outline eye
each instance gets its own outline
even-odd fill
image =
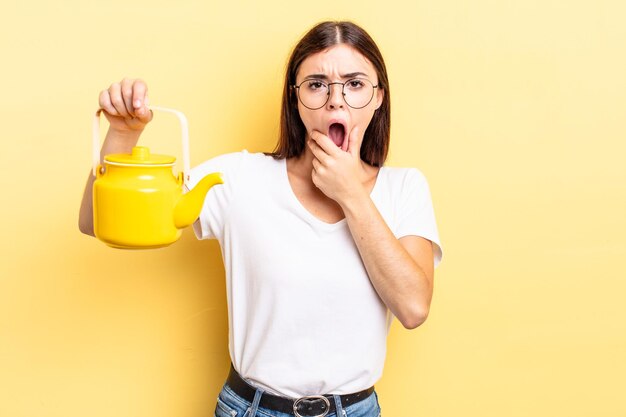
[[[362,80],[358,79],[353,79],[346,82],[346,83],[349,89],[354,90],[356,90],[364,87],[366,85],[365,84]]]
[[[319,80],[307,80],[305,83],[305,88],[308,90],[313,91],[317,91],[323,89],[325,89],[326,85],[325,83]]]

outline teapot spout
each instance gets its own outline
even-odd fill
[[[224,184],[220,173],[212,173],[207,175],[191,190],[182,196],[174,209],[174,223],[177,228],[181,229],[190,225],[197,219],[201,211],[205,197],[210,188],[217,184]]]

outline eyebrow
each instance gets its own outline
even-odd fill
[[[362,72],[354,72],[350,73],[341,75],[341,78],[353,78],[359,76],[363,76],[367,77],[367,74],[366,74]],[[305,79],[317,79],[328,80],[330,79],[327,75],[323,74],[313,74],[306,76]]]

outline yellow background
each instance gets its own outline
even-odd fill
[[[390,334],[385,373],[378,386],[384,417],[624,416],[626,384],[626,5],[620,0],[570,1],[536,0],[289,2],[146,1],[7,1],[0,12],[1,78],[0,96],[1,166],[0,315],[0,417],[211,417],[215,400],[228,368],[225,292],[219,248],[215,242],[198,242],[187,229],[181,241],[166,249],[134,252],[114,250],[78,233],[77,213],[90,161],[90,124],[99,91],[125,76],[144,78],[149,83],[151,103],[181,109],[190,119],[192,164],[224,152],[271,150],[277,134],[282,75],[290,49],[308,28],[324,19],[351,19],[365,27],[379,44],[387,62],[392,90],[392,146],[388,165],[419,167],[429,179],[445,255],[436,273],[435,295],[429,320],[414,332],[405,330],[395,321]],[[160,153],[180,154],[178,123],[174,117],[158,116],[141,141]]]

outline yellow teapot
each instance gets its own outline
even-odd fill
[[[179,111],[158,107],[151,107],[152,110],[158,110],[174,113],[179,119],[182,126],[184,171],[175,176],[172,169],[176,158],[172,156],[151,154],[147,147],[137,146],[132,149],[132,154],[113,154],[104,156],[103,166],[100,162],[99,147],[99,124],[101,109],[96,112],[93,128],[93,142],[94,174],[96,178],[93,187],[93,202],[94,232],[96,237],[111,247],[129,249],[143,249],[164,247],[174,243],[182,235],[182,229],[192,224],[198,217],[208,190],[214,185],[223,183],[220,173],[207,174],[190,192],[183,193],[189,179],[189,160],[188,127],[185,116]]]

